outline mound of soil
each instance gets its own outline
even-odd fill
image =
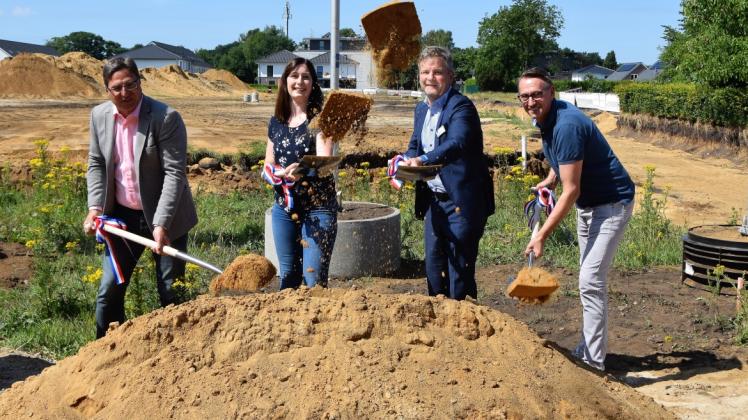
[[[87,76],[83,77],[67,61],[43,54],[20,54],[13,58],[0,61],[0,98],[21,98],[25,99],[48,98],[96,98],[103,97],[105,93],[102,83],[97,84]]]
[[[252,254],[247,254],[236,258],[223,272],[223,273],[212,280],[209,287],[210,293],[214,296],[218,296],[222,294],[238,294],[257,291],[269,284],[275,275],[276,269],[268,259],[263,256]]]
[[[674,418],[659,405],[625,385],[580,368],[538,338],[527,326],[501,313],[473,303],[411,295],[384,295],[358,290],[304,288],[276,293],[202,299],[161,309],[110,330],[107,336],[82,348],[76,356],[70,357],[0,394],[0,418],[37,417],[68,418],[94,415],[99,418],[134,418],[146,413],[153,418],[265,418],[269,417],[334,418],[384,417],[431,418],[438,417],[547,418],[551,417]]]
[[[201,74],[203,77],[209,80],[224,83],[228,85],[232,88],[239,91],[249,91],[246,85],[240,79],[230,72],[225,70],[217,69],[210,69]]]
[[[82,52],[72,52],[59,57],[55,57],[42,54],[20,54],[12,59],[0,61],[0,98],[32,99],[43,98],[103,98],[106,94],[102,78],[103,61],[97,60]],[[175,64],[158,69],[152,68],[140,69],[143,89],[146,94],[157,96],[182,97],[209,96],[228,96],[246,93],[250,90],[235,76],[223,70],[210,70],[203,75],[185,72]]]

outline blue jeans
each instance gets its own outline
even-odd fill
[[[125,310],[125,297],[130,278],[145,247],[112,235],[113,250],[107,249],[103,258],[103,273],[96,301],[95,317],[96,321],[96,337],[100,338],[104,336],[111,322],[123,323],[126,319]],[[176,278],[184,275],[186,262],[166,255],[158,255],[154,253],[157,288],[162,308],[176,302],[172,289],[172,285]],[[151,231],[141,210],[134,210],[118,205],[110,216],[123,220],[127,226],[127,231],[152,239]],[[110,260],[110,252],[114,252],[120,264],[126,282],[120,285],[116,283],[114,269]],[[170,246],[184,252],[187,247],[187,234],[170,242]]]
[[[337,232],[337,212],[329,209],[317,209],[305,211],[294,210],[290,214],[275,203],[271,211],[272,219],[271,223],[279,267],[280,289],[300,287],[303,278],[308,288],[319,284],[326,288],[328,279],[328,271]],[[297,216],[296,221],[292,217],[292,213]]]
[[[477,286],[475,278],[475,266],[477,258],[480,238],[482,237],[485,225],[485,219],[479,223],[469,223],[459,212],[454,202],[448,199],[440,200],[434,196],[425,215],[424,223],[425,261],[429,296],[434,296],[442,294],[454,299],[463,300],[467,295],[477,299]]]

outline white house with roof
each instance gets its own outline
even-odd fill
[[[330,87],[330,33],[318,38],[304,38],[299,49],[293,52],[283,51],[271,54],[258,60],[258,83],[267,84],[276,84],[283,70],[290,60],[297,56],[309,59],[315,66],[315,70],[322,87]],[[366,45],[366,39],[362,37],[340,37],[337,61],[340,87],[345,87],[361,89],[377,87],[376,67],[370,51],[364,49]]]
[[[54,48],[47,46],[0,39],[0,60],[11,58],[21,53],[39,53],[54,56],[60,56],[59,52]]]
[[[113,57],[124,57],[134,59],[139,69],[148,68],[159,68],[171,65],[178,65],[182,70],[193,73],[200,73],[204,72],[212,67],[206,62],[192,51],[186,48],[179,46],[174,46],[159,42],[153,41],[143,47],[124,52]]]
[[[582,81],[594,78],[595,79],[604,79],[615,71],[602,66],[596,65],[589,65],[573,71],[571,75],[571,81]]]
[[[287,50],[282,50],[257,60],[258,70],[258,78],[257,82],[260,84],[276,85],[279,78],[281,77],[286,65],[292,60],[299,56]]]

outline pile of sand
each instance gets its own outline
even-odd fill
[[[246,254],[238,257],[218,276],[213,279],[210,284],[209,289],[210,295],[217,296],[224,294],[241,294],[249,292],[258,291],[262,288],[268,285],[276,274],[276,269],[268,259],[263,256],[255,254]]]
[[[527,326],[506,315],[472,303],[410,295],[385,295],[355,290],[305,289],[237,297],[205,298],[152,312],[110,331],[105,338],[89,344],[72,356],[0,394],[0,418],[73,418],[90,415],[99,418],[285,418],[363,418],[367,417],[452,418],[674,418],[649,398],[624,385],[578,367],[531,332]]]
[[[608,134],[617,128],[617,119],[615,115],[611,113],[607,112],[603,112],[598,115],[592,118],[595,123],[599,129],[603,134]]]
[[[105,91],[101,81],[97,83],[88,76],[80,73],[67,61],[43,54],[20,54],[14,58],[0,61],[0,98],[34,99],[45,98],[98,98],[105,96]]]
[[[59,57],[55,57],[42,54],[21,54],[9,60],[0,61],[0,98],[30,99],[45,98],[55,99],[78,98],[102,98],[106,96],[102,78],[103,61],[97,60],[84,53],[72,52]],[[140,69],[144,93],[153,96],[184,97],[203,96],[233,96],[242,95],[250,91],[245,84],[229,72],[222,70],[210,70],[203,74],[186,73],[175,64],[160,69],[150,68]]]

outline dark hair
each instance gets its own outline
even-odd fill
[[[274,115],[277,120],[283,123],[287,123],[291,116],[291,101],[289,92],[286,84],[286,80],[289,74],[297,67],[305,64],[312,78],[312,90],[307,103],[307,119],[310,120],[320,112],[321,112],[324,99],[322,91],[318,83],[318,80],[314,66],[307,58],[297,57],[290,61],[285,68],[279,81]]]
[[[548,86],[553,87],[553,83],[550,78],[549,74],[544,68],[540,67],[533,67],[524,71],[518,79],[518,84],[521,79],[528,78],[537,78],[543,80]]]
[[[135,62],[132,58],[117,57],[107,60],[103,67],[103,74],[104,84],[108,89],[108,84],[113,74],[118,71],[126,69],[138,80],[140,79],[139,71]]]

